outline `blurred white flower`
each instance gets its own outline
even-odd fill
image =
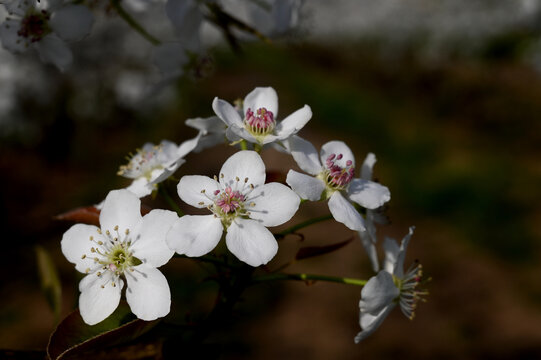
[[[328,142],[322,146],[319,156],[313,145],[309,142],[297,136],[289,138],[287,146],[299,167],[312,176],[306,175],[292,170],[288,171],[286,182],[301,198],[316,201],[323,199],[328,199],[329,209],[335,219],[353,230],[362,231],[366,230],[364,220],[349,200],[354,202],[367,209],[376,209],[390,200],[390,193],[388,188],[375,182],[364,179],[354,178],[355,160],[351,151],[347,145],[340,141],[334,141]]]
[[[278,98],[275,90],[271,87],[262,88],[258,87],[248,94],[243,101],[243,109],[244,119],[232,105],[221,99],[215,98],[212,105],[214,110],[217,115],[228,127],[226,134],[229,140],[234,141],[244,139],[252,143],[256,143],[262,145],[277,141],[285,140],[296,133],[305,126],[312,116],[311,108],[307,105],[293,113],[280,122],[276,120],[278,113]]]
[[[300,201],[299,197],[287,186],[277,183],[265,183],[265,166],[260,156],[255,151],[240,151],[231,156],[222,166],[219,178],[212,179],[205,176],[184,176],[177,186],[179,197],[188,204],[198,208],[208,208],[213,215],[184,216],[177,220],[167,236],[167,244],[178,253],[193,257],[201,256],[213,250],[221,239],[224,229],[226,232],[226,246],[240,260],[254,267],[265,264],[277,254],[278,245],[273,235],[266,227],[281,225],[290,219],[297,211]]]
[[[122,165],[118,171],[118,175],[135,180],[127,189],[139,197],[143,197],[150,194],[155,189],[157,184],[165,180],[177,170],[185,161],[183,158],[197,146],[200,136],[200,134],[194,138],[186,141],[178,146],[170,141],[164,140],[158,145],[147,143],[133,155],[127,165]]]
[[[198,152],[218,144],[227,143],[226,132],[227,127],[224,122],[220,120],[217,116],[212,116],[205,118],[193,118],[185,120],[185,124],[200,131],[202,135],[199,142],[197,146],[193,151]]]
[[[92,13],[84,5],[70,5],[62,6],[62,2],[50,1],[49,6],[29,0],[14,0],[4,5],[10,15],[0,26],[0,39],[4,48],[14,53],[21,53],[26,51],[30,48],[36,49],[42,61],[53,64],[63,72],[71,65],[73,58],[71,51],[64,41],[75,41],[80,40],[90,32],[94,19]]]
[[[170,290],[166,278],[157,268],[167,263],[174,253],[166,244],[165,237],[171,226],[178,217],[174,212],[163,210],[153,210],[142,217],[140,211],[140,199],[127,190],[116,190],[110,192],[106,198],[100,214],[100,228],[92,225],[78,224],[71,227],[63,236],[61,243],[62,252],[69,261],[75,264],[75,268],[86,275],[79,284],[80,295],[79,306],[82,318],[89,325],[97,324],[109,316],[118,306],[125,280],[127,282],[126,299],[132,311],[138,318],[148,321],[167,315],[170,310]]]
[[[282,35],[286,33],[297,26],[299,18],[299,12],[303,2],[302,0],[262,0],[255,2],[246,2],[250,19],[249,23],[253,25],[256,29],[265,35],[272,37]]]
[[[422,296],[428,295],[428,292],[419,288],[422,278],[422,268],[421,264],[417,263],[410,267],[408,271],[404,274],[404,263],[406,250],[411,237],[413,233],[414,227],[410,227],[408,234],[403,239],[400,246],[395,240],[387,238],[384,241],[385,256],[384,269],[368,281],[361,291],[361,299],[359,303],[360,311],[360,326],[362,331],[357,334],[354,340],[358,343],[373,333],[380,325],[397,303],[406,317],[413,320],[418,301],[423,300]]]

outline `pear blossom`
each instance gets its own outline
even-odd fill
[[[227,126],[216,116],[212,116],[205,118],[193,118],[185,120],[185,124],[200,131],[202,135],[199,142],[197,146],[193,151],[198,152],[215,145],[227,142],[226,133]]]
[[[200,134],[194,138],[186,141],[178,146],[170,141],[164,140],[158,145],[147,143],[132,156],[128,164],[121,166],[117,174],[127,178],[134,179],[132,183],[127,189],[135,194],[139,197],[143,197],[150,194],[155,189],[157,184],[165,180],[177,170],[185,161],[183,158],[197,146],[200,136]]]
[[[251,21],[259,31],[268,36],[276,36],[283,35],[291,29],[297,26],[299,18],[299,14],[303,1],[301,0],[263,0],[260,2],[246,3]]]
[[[375,276],[369,279],[361,292],[361,299],[359,303],[360,311],[360,326],[362,331],[357,334],[354,341],[358,343],[373,333],[380,325],[393,308],[398,304],[403,314],[411,320],[414,316],[417,305],[428,292],[418,288],[422,281],[422,265],[416,262],[404,273],[404,263],[406,250],[415,227],[410,227],[408,234],[403,238],[400,247],[395,240],[386,237],[383,244],[385,251],[384,268]]]
[[[178,253],[193,257],[202,256],[214,249],[220,240],[224,231],[227,248],[240,260],[254,267],[265,264],[274,257],[278,249],[277,241],[267,227],[281,225],[290,219],[296,212],[300,203],[299,197],[285,185],[278,183],[265,183],[265,167],[261,158],[255,151],[239,151],[226,160],[221,169],[219,177],[210,178],[205,176],[185,176],[181,178],[177,188],[179,196],[186,203],[198,208],[206,208],[213,214],[209,215],[186,215],[177,220],[167,235],[167,244]]]
[[[75,264],[77,271],[87,274],[79,284],[80,295],[79,300],[80,313],[86,324],[95,325],[106,318],[117,308],[125,282],[127,282],[126,299],[133,313],[140,319],[149,321],[168,315],[170,308],[170,290],[167,280],[157,268],[167,263],[174,253],[166,244],[165,237],[171,226],[178,217],[175,212],[156,209],[142,217],[140,211],[140,199],[128,190],[112,190],[107,196],[100,214],[100,227],[77,223],[64,233],[61,243],[62,252],[69,261]]]
[[[355,177],[355,160],[353,154],[347,145],[340,141],[330,141],[323,145],[319,156],[313,145],[307,141],[297,136],[293,136],[288,141],[287,147],[299,167],[310,175],[303,174],[293,170],[288,171],[286,182],[301,198],[316,201],[323,199],[328,199],[329,210],[335,219],[355,231],[366,231],[363,219],[350,200],[367,209],[376,209],[390,200],[390,193],[388,188],[375,182]]]
[[[242,115],[229,103],[218,98],[214,98],[212,106],[217,116],[228,126],[226,134],[229,140],[234,141],[243,140],[261,145],[285,140],[294,135],[309,121],[312,115],[311,108],[307,105],[293,113],[280,122],[277,121],[278,115],[278,98],[275,90],[271,87],[257,87],[244,98]]]
[[[377,239],[376,234],[376,223],[383,224],[387,222],[387,219],[383,213],[385,206],[374,209],[366,209],[366,213],[364,219],[365,229],[358,232],[362,243],[369,257],[374,272],[378,272],[379,268],[379,263],[376,248]],[[366,157],[361,168],[361,179],[370,181],[372,178],[373,167],[377,160],[373,153],[369,153]]]
[[[49,1],[49,6],[30,0],[14,0],[4,5],[10,15],[0,26],[0,39],[4,48],[14,53],[21,53],[26,51],[30,48],[36,49],[42,61],[53,64],[62,71],[66,70],[72,63],[73,56],[65,41],[79,41],[89,33],[94,20],[91,12],[83,5],[72,4],[63,6],[61,1]]]

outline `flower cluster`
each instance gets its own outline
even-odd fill
[[[153,63],[163,75],[164,82],[182,75],[189,64],[193,65],[204,49],[200,37],[201,28],[204,23],[210,23],[225,33],[236,47],[236,36],[230,31],[232,27],[262,38],[269,36],[280,36],[296,26],[302,0],[265,0],[256,2],[246,1],[240,2],[228,0],[166,0],[165,5],[165,14],[173,29],[173,34],[167,35],[167,42],[154,37],[139,21],[138,16],[152,7],[164,6],[158,2],[146,0],[129,0],[123,1],[113,0],[106,6],[99,6],[99,1],[85,1],[69,2],[61,0],[0,0],[9,15],[6,20],[0,24],[0,39],[4,48],[14,53],[21,53],[34,48],[43,62],[52,64],[62,71],[68,70],[73,61],[73,55],[66,42],[78,41],[90,34],[95,16],[109,19],[111,7],[134,31],[139,32],[151,45]]]
[[[216,249],[222,237],[229,252],[238,260],[253,267],[269,264],[278,252],[280,235],[268,229],[288,222],[298,210],[302,200],[327,202],[333,218],[359,234],[375,272],[379,270],[377,256],[375,223],[382,223],[384,206],[391,198],[387,187],[371,180],[375,154],[368,154],[356,178],[355,158],[351,149],[343,141],[331,141],[324,144],[319,153],[311,143],[297,135],[312,117],[311,107],[306,105],[281,121],[278,120],[278,98],[274,88],[255,88],[235,107],[216,97],[212,103],[216,116],[190,119],[186,123],[200,131],[197,136],[178,145],[165,139],[158,145],[147,143],[130,158],[128,164],[121,166],[118,174],[134,181],[125,189],[111,191],[101,205],[100,227],[76,223],[62,237],[62,251],[75,268],[86,275],[80,283],[79,309],[84,322],[92,325],[102,321],[112,313],[119,303],[123,287],[127,283],[126,298],[135,316],[144,320],[153,320],[167,315],[170,309],[171,294],[167,280],[157,268],[167,263],[175,253],[189,258],[202,259]],[[399,304],[405,315],[412,319],[418,302],[427,293],[419,288],[422,275],[421,267],[418,263],[404,273],[403,266],[406,248],[413,232],[412,227],[400,246],[394,240],[386,239],[383,244],[386,256],[383,270],[366,282],[359,280],[355,284],[366,284],[361,292],[360,311],[361,332],[355,338],[355,342],[362,340],[376,329],[395,304]],[[207,214],[186,215],[168,210],[155,209],[142,216],[140,198],[150,194],[174,174],[192,151],[199,151],[219,143],[239,145],[241,149],[225,160],[220,170],[213,178],[199,175],[185,175],[177,182],[178,197],[185,203],[199,209],[206,209]],[[305,174],[289,169],[285,183],[266,182],[266,169],[260,153],[266,145],[272,145],[289,154]],[[304,274],[299,279],[318,278]]]

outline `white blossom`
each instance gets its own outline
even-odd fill
[[[290,169],[286,181],[301,198],[316,201],[323,199],[328,199],[329,209],[334,218],[352,230],[361,231],[366,230],[363,219],[350,200],[367,209],[376,209],[390,200],[390,193],[388,188],[375,182],[359,178],[354,178],[355,160],[351,151],[347,145],[340,141],[330,141],[323,145],[319,156],[313,145],[307,141],[297,136],[292,136],[288,142],[288,148],[299,167],[310,175],[303,174]]]
[[[229,140],[233,141],[244,140],[262,145],[277,141],[283,141],[294,135],[305,126],[312,116],[312,112],[308,104],[293,113],[280,122],[277,121],[278,113],[278,98],[275,90],[271,87],[262,88],[258,86],[244,98],[242,115],[229,103],[221,99],[215,98],[212,105],[215,112],[220,119],[228,126],[226,134]]]
[[[167,244],[178,253],[193,257],[202,256],[214,249],[220,240],[224,231],[227,248],[240,260],[254,267],[265,264],[277,254],[278,245],[273,235],[266,227],[279,226],[289,220],[297,211],[300,201],[299,197],[287,186],[277,183],[265,183],[265,166],[260,156],[255,151],[240,151],[231,156],[222,166],[219,177],[211,178],[204,176],[183,176],[177,187],[179,197],[186,203],[198,208],[206,208],[211,211],[212,215],[186,215],[177,220],[167,236]]]
[[[217,116],[212,116],[205,118],[195,118],[187,119],[185,122],[186,125],[196,129],[201,132],[201,137],[197,147],[192,151],[199,152],[207,148],[223,143],[227,143],[226,133],[227,127],[224,122],[220,120]]]
[[[132,311],[138,318],[149,321],[168,315],[170,308],[170,290],[166,278],[157,268],[167,263],[174,253],[166,244],[165,237],[171,226],[178,217],[174,212],[163,210],[153,210],[142,217],[140,211],[140,200],[132,193],[126,190],[115,190],[110,192],[106,198],[100,214],[100,227],[82,224],[73,225],[63,236],[61,243],[62,252],[69,261],[75,264],[75,268],[86,275],[79,284],[80,295],[79,306],[82,318],[88,325],[93,325],[107,318],[118,306],[123,286],[127,281],[126,298]]]
[[[36,49],[42,61],[53,64],[62,71],[66,70],[72,63],[73,56],[65,41],[75,41],[80,40],[89,33],[94,20],[91,12],[85,6],[72,4],[63,6],[60,1],[49,1],[49,6],[45,7],[42,3],[37,3],[32,0],[14,0],[4,5],[10,15],[0,26],[0,39],[4,48],[14,53],[22,53],[31,48]]]
[[[404,265],[405,255],[408,244],[413,233],[414,227],[410,227],[409,232],[403,239],[400,246],[395,240],[387,238],[384,241],[385,256],[384,269],[380,271],[366,283],[361,292],[361,299],[359,303],[360,311],[360,317],[359,321],[362,331],[357,334],[354,341],[358,343],[373,333],[380,325],[393,308],[398,304],[406,317],[413,319],[418,302],[428,293],[424,290],[419,289],[422,279],[422,265],[416,262],[404,273]]]
[[[135,194],[139,197],[143,197],[150,194],[155,189],[157,184],[165,180],[177,170],[185,161],[183,158],[197,146],[200,136],[200,134],[194,138],[186,141],[178,146],[170,141],[164,140],[158,145],[147,143],[131,157],[129,163],[120,167],[118,175],[128,178],[133,179],[132,183],[127,189]]]

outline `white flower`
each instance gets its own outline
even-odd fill
[[[405,274],[403,270],[404,266],[405,254],[408,244],[413,233],[414,227],[410,227],[409,232],[403,239],[400,246],[392,239],[386,238],[384,242],[385,256],[384,269],[368,281],[361,291],[361,299],[359,303],[360,311],[360,326],[362,331],[358,333],[354,340],[358,343],[373,333],[380,325],[397,303],[406,317],[413,320],[418,301],[423,300],[422,296],[427,295],[427,292],[418,288],[422,279],[422,265],[416,262]]]
[[[100,228],[91,225],[77,224],[71,227],[63,236],[61,243],[62,252],[70,262],[74,263],[77,270],[87,274],[79,284],[80,295],[79,304],[81,316],[87,324],[92,325],[100,322],[109,316],[118,306],[125,280],[127,282],[126,299],[132,311],[138,318],[149,321],[168,315],[170,308],[170,291],[166,278],[157,268],[167,263],[174,253],[166,246],[165,237],[171,226],[178,217],[174,212],[163,210],[153,210],[141,218],[140,201],[134,194],[126,190],[116,190],[110,192],[106,198],[100,216]]]
[[[228,127],[226,134],[231,141],[235,141],[244,139],[250,142],[262,145],[277,141],[282,141],[297,133],[310,119],[312,115],[311,108],[307,105],[293,113],[280,122],[277,122],[278,110],[278,98],[274,89],[270,87],[262,88],[258,87],[248,94],[243,101],[243,119],[236,109],[229,103],[221,99],[215,98],[212,105],[215,112],[218,116]]]
[[[165,180],[177,170],[185,161],[183,157],[193,150],[197,145],[200,135],[194,138],[186,141],[178,146],[170,141],[164,140],[158,145],[147,143],[133,155],[127,165],[122,165],[118,171],[118,175],[128,178],[135,179],[127,189],[134,193],[139,197],[143,197],[150,194],[156,188],[156,184]]]
[[[377,243],[376,230],[376,223],[383,224],[387,222],[387,218],[383,214],[383,207],[375,209],[367,209],[365,217],[365,230],[358,231],[362,243],[368,255],[371,262],[373,271],[376,272],[379,270],[379,263],[375,244]],[[361,179],[368,180],[372,180],[373,167],[376,162],[376,158],[373,153],[369,153],[366,157],[361,168]]]
[[[281,35],[293,28],[297,26],[299,17],[299,12],[302,5],[302,0],[262,0],[261,2],[247,3],[246,4],[251,19],[249,23],[253,23],[257,29],[264,34],[270,36]]]
[[[197,118],[187,119],[185,122],[186,125],[196,129],[200,131],[202,135],[199,142],[197,146],[193,151],[198,152],[215,145],[227,142],[226,133],[227,126],[216,116],[212,116],[205,118]]]
[[[93,15],[84,5],[67,5],[61,8],[61,2],[48,2],[52,5],[47,8],[30,0],[15,0],[5,5],[10,15],[0,26],[0,38],[4,48],[15,53],[21,53],[30,48],[35,48],[38,52],[42,61],[53,64],[63,72],[71,65],[73,56],[65,41],[76,41],[81,39],[89,33],[93,22]]]
[[[205,176],[183,176],[178,185],[178,194],[184,202],[198,208],[208,208],[213,215],[184,216],[177,220],[167,236],[167,244],[178,253],[193,257],[201,256],[213,250],[221,239],[223,231],[226,231],[226,246],[240,260],[254,267],[265,264],[273,258],[277,251],[278,245],[273,235],[266,227],[280,225],[289,220],[297,210],[300,202],[299,197],[287,186],[277,183],[265,183],[265,166],[260,156],[255,151],[240,151],[231,156],[222,166],[219,178],[212,179]]]
[[[323,145],[319,156],[313,145],[307,141],[297,136],[292,136],[288,142],[288,148],[299,167],[312,176],[306,175],[292,170],[288,171],[286,182],[301,198],[316,201],[323,199],[329,199],[329,209],[335,219],[353,230],[365,230],[364,221],[362,217],[348,199],[368,209],[375,209],[381,206],[390,199],[390,193],[387,187],[365,179],[354,178],[355,159],[349,147],[341,141],[332,141]]]

